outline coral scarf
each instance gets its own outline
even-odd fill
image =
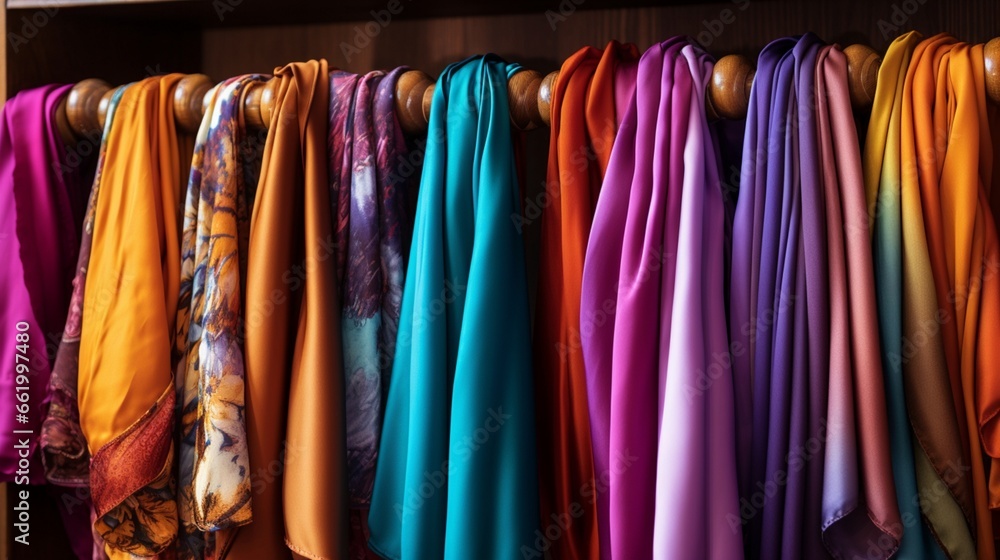
[[[521,213],[507,97],[507,79],[519,68],[490,54],[450,65],[439,77],[432,104],[427,144],[405,286],[395,363],[389,392],[369,521],[372,535],[369,545],[383,557],[403,560],[476,558],[486,560],[518,558],[532,547],[539,527],[528,297],[523,241],[511,223]]]
[[[586,246],[599,189],[607,168],[620,116],[616,114],[616,101],[628,82],[634,83],[638,52],[634,45],[622,45],[612,40],[603,51],[586,46],[564,62],[552,92],[550,148],[541,229],[539,280],[534,338],[534,356],[542,529],[543,535],[550,525],[564,531],[546,547],[556,558],[599,558],[595,473],[580,326],[580,291]]]

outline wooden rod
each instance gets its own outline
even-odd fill
[[[746,116],[755,70],[750,59],[740,55],[727,55],[716,62],[706,97],[708,115],[713,118],[741,119]],[[511,121],[519,130],[529,130],[550,124],[551,93],[559,72],[553,72],[545,76],[534,70],[522,70],[512,76],[508,83]],[[59,125],[64,137],[100,134],[111,90],[110,86],[101,80],[89,79],[76,84],[59,110]],[[396,86],[397,115],[404,130],[413,135],[426,131],[435,82],[424,72],[412,70],[402,74]],[[854,106],[861,108],[870,106],[874,97],[881,57],[870,48],[862,45],[851,45],[843,50],[847,58],[850,95]],[[181,127],[190,132],[196,131],[204,114],[213,84],[204,74],[192,74],[182,78],[175,92],[175,114]],[[276,82],[272,80],[251,87],[246,97],[245,117],[250,127],[267,127],[271,120]],[[985,45],[985,69],[986,95],[995,102],[1000,102],[1000,38],[995,38]]]

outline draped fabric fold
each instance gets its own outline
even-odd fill
[[[680,37],[652,46],[640,59],[635,89],[617,134],[598,202],[584,263],[580,322],[590,404],[595,473],[609,473],[609,485],[598,497],[602,558],[682,557],[741,558],[741,532],[727,525],[727,514],[738,510],[732,389],[726,353],[725,313],[723,304],[724,210],[716,152],[704,111],[704,92],[713,64],[699,48]]]
[[[251,75],[228,79],[215,88],[197,135],[185,203],[181,249],[182,263],[175,346],[179,431],[178,500],[181,538],[179,558],[210,558],[215,554],[213,533],[204,533],[251,522],[251,481],[245,423],[245,399],[242,327],[250,212],[257,183],[263,139],[246,130],[242,114],[243,100],[250,85],[262,83],[267,77]]]
[[[550,524],[567,531],[546,547],[554,557],[572,559],[600,557],[596,501],[603,473],[595,473],[581,339],[580,292],[587,241],[600,186],[606,172],[620,116],[616,114],[616,101],[621,89],[634,82],[638,51],[633,44],[622,45],[612,40],[603,51],[587,46],[564,61],[552,92],[550,147],[545,188],[548,203],[542,210],[539,262],[542,266],[539,279],[534,337],[534,358],[542,533]]]
[[[923,304],[937,304],[912,327],[914,334],[934,323],[940,332],[951,386],[953,409],[961,438],[963,461],[936,469],[939,475],[971,482],[973,500],[970,515],[979,559],[995,557],[994,519],[990,507],[996,504],[1000,478],[995,469],[999,452],[995,440],[978,437],[999,403],[996,379],[1000,366],[1000,355],[995,348],[1000,329],[1000,250],[995,222],[989,204],[993,175],[992,125],[998,124],[986,107],[983,45],[967,45],[942,34],[921,42],[915,49],[907,72],[901,119],[901,161],[916,172],[902,173],[903,213],[922,216],[929,270],[923,269],[922,283],[932,279],[936,298],[930,296]]]
[[[751,96],[744,142],[743,171],[734,222],[730,302],[730,330],[737,403],[740,508],[732,523],[743,527],[747,557],[762,558],[889,556],[895,552],[903,531],[892,480],[882,373],[878,363],[878,334],[874,329],[874,289],[857,138],[849,107],[845,58],[838,48],[826,46],[813,35],[775,40],[761,52]]]
[[[443,71],[435,88],[397,341],[369,518],[372,549],[387,559],[445,558],[510,559],[531,553],[539,526],[527,282],[523,241],[514,225],[521,212],[507,96],[507,79],[520,68],[489,54],[453,64]]]
[[[5,304],[2,309],[5,344],[2,351],[6,366],[0,378],[0,391],[8,411],[1,420],[0,480],[7,482],[27,477],[16,476],[17,470],[30,471],[29,483],[39,484],[45,481],[37,437],[45,417],[46,392],[52,368],[49,345],[57,341],[68,309],[79,243],[78,239],[84,201],[83,179],[78,168],[63,172],[66,150],[56,124],[56,108],[68,93],[69,86],[53,85],[21,92],[4,104],[0,126],[0,161],[3,171],[0,193],[5,217],[0,247],[5,263],[1,277]],[[21,453],[28,458],[29,469],[19,468]],[[17,443],[31,433],[27,447]]]
[[[864,163],[867,206],[872,248],[883,372],[893,474],[899,508],[904,527],[903,536],[898,553],[900,558],[940,558],[944,555],[927,524],[923,522],[919,500],[919,464],[927,464],[924,446],[931,440],[917,436],[920,427],[925,425],[917,421],[911,429],[902,359],[903,299],[902,237],[899,192],[899,111],[901,107],[903,81],[913,48],[919,40],[919,35],[911,33],[898,38],[888,49],[879,70],[879,79],[865,145]],[[946,418],[937,432],[957,443],[957,428],[950,418]]]
[[[331,72],[328,148],[330,154],[329,169],[337,245],[337,273],[344,303],[341,315],[346,401],[347,484],[350,514],[349,559],[378,558],[367,549],[368,521],[384,408],[394,358],[410,229],[405,204],[414,179],[419,177],[412,168],[400,168],[411,159],[395,110],[395,88],[400,76],[407,68],[401,67],[389,72],[374,71],[361,76],[345,72]]]
[[[87,451],[77,423],[75,376],[67,387],[57,356],[68,311],[73,316],[75,267],[81,243],[81,230],[94,163],[63,143],[57,124],[58,105],[67,97],[70,86],[51,85],[20,92],[5,103],[0,120],[0,207],[5,218],[0,235],[0,249],[4,264],[0,279],[4,302],[1,311],[5,344],[2,352],[6,366],[0,378],[0,396],[5,404],[0,433],[0,481],[37,485],[48,481],[64,489],[53,488],[48,492],[58,500],[59,510],[75,553],[81,558],[90,558],[94,547],[89,526],[89,499],[76,499],[76,487],[87,486]],[[47,492],[38,486],[33,493]],[[66,500],[75,500],[69,508]]]
[[[105,164],[110,127],[126,86],[115,90],[109,99],[103,131],[97,150],[96,170],[87,204],[80,235],[79,253],[72,283],[72,293],[61,339],[58,346],[49,384],[49,406],[40,436],[43,462],[47,479],[52,484],[74,488],[73,496],[82,503],[75,502],[86,518],[88,537],[79,537],[79,541],[91,547],[91,553],[80,557],[100,560],[106,557],[102,540],[90,525],[96,516],[89,494],[90,453],[80,423],[78,391],[80,339],[83,318],[85,311],[83,298],[90,259],[95,215],[101,180],[100,170]]]
[[[974,558],[975,546],[971,529],[974,513],[972,480],[965,472],[969,467],[963,451],[961,434],[943,340],[923,214],[920,189],[914,172],[912,99],[913,83],[909,71],[930,42],[939,42],[941,37],[921,42],[919,34],[909,33],[896,39],[890,46],[882,64],[865,147],[865,181],[875,269],[880,331],[883,345],[882,358],[886,373],[887,401],[891,422],[893,470],[903,512],[911,512],[904,533],[911,532],[910,551],[928,542],[927,536],[917,539],[918,525],[912,518],[915,503],[919,506],[928,528],[949,558]],[[908,156],[904,157],[905,145],[910,145]],[[921,496],[936,496],[932,501]]]
[[[821,181],[825,196],[830,289],[829,406],[827,412],[827,434],[822,501],[823,542],[836,558],[850,558],[862,554],[873,555],[872,542],[886,558],[896,552],[905,533],[918,528],[919,517],[910,518],[911,527],[905,525],[893,486],[884,377],[881,366],[873,268],[860,153],[848,88],[846,58],[838,47],[827,47],[819,56],[816,67],[816,109]]]
[[[78,389],[81,426],[92,456],[90,478],[92,495],[97,517],[95,525],[111,558],[165,554],[177,535],[177,510],[175,502],[173,420],[175,400],[171,351],[180,276],[180,193],[192,152],[190,138],[179,136],[174,118],[173,93],[182,75],[173,74],[141,81],[124,90],[116,118],[111,121],[94,218],[92,243],[83,301],[85,317],[81,328]]]
[[[345,558],[347,547],[347,508],[344,463],[344,396],[341,355],[339,292],[334,266],[335,242],[327,167],[327,116],[330,85],[326,60],[289,64],[274,71],[277,83],[249,229],[244,325],[245,411],[254,522],[246,527],[223,529],[216,541],[221,557],[237,559],[266,558]]]

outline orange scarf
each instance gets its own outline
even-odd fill
[[[153,556],[166,552],[177,534],[177,513],[173,486],[174,388],[171,352],[180,276],[180,196],[191,158],[192,138],[178,135],[174,119],[174,91],[182,74],[148,78],[127,88],[122,97],[108,135],[105,162],[95,183],[101,186],[94,218],[92,247],[83,305],[85,316],[81,333],[78,388],[80,423],[91,453],[91,488],[97,517],[95,528],[105,541],[108,555],[113,559],[136,555]]]
[[[290,64],[274,71],[278,83],[251,220],[245,303],[245,353],[246,425],[251,471],[253,523],[242,528],[223,530],[218,546],[223,558],[241,559],[306,557],[313,558],[345,558],[347,547],[343,378],[339,321],[340,316],[327,160],[329,80],[326,60]]]
[[[907,79],[912,88],[903,108],[903,161],[914,167],[903,169],[903,191],[920,197],[942,337],[966,464],[957,473],[971,481],[974,500],[974,531],[979,559],[994,559],[993,519],[989,508],[998,506],[1000,495],[1000,436],[995,415],[1000,407],[1000,348],[1000,248],[989,200],[994,180],[991,124],[986,105],[983,45],[968,45],[942,35],[923,41],[910,64]],[[992,462],[988,481],[984,461],[984,449]]]
[[[540,271],[535,338],[536,408],[542,529],[554,524],[567,532],[551,543],[552,558],[599,558],[596,503],[594,493],[600,491],[594,473],[586,382],[580,334],[580,306],[583,265],[592,218],[617,129],[615,98],[615,72],[622,63],[638,59],[636,46],[611,41],[603,52],[587,46],[565,61],[553,89],[551,105],[551,137],[541,228]]]

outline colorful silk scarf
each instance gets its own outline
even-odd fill
[[[388,398],[369,521],[372,536],[369,545],[381,556],[400,560],[431,558],[511,559],[533,549],[539,525],[527,285],[523,241],[513,224],[520,213],[519,192],[512,146],[506,80],[520,68],[488,54],[448,66],[439,78],[432,103],[427,144],[405,286],[395,361]]]
[[[902,362],[899,358],[902,339],[902,247],[899,193],[899,116],[891,117],[901,102],[903,75],[899,72],[908,65],[912,49],[918,39],[914,33],[899,38],[890,46],[882,60],[865,146],[865,166],[867,213],[871,232],[882,362],[894,481],[901,518],[904,524],[898,558],[942,558],[942,552],[921,517],[917,487],[915,455],[924,452],[921,448],[914,449],[915,442],[907,415]],[[896,153],[895,160],[883,161],[883,152],[888,150]]]
[[[878,365],[867,223],[863,218],[864,203],[860,190],[860,156],[847,96],[845,58],[838,49],[824,46],[813,34],[771,42],[760,54],[745,131],[743,171],[734,222],[730,302],[731,353],[736,384],[740,504],[729,520],[744,531],[747,558],[850,557],[871,554],[885,559],[895,552],[903,531],[892,485],[882,373]]]
[[[907,531],[893,488],[884,377],[880,366],[873,266],[858,138],[849,99],[846,58],[839,47],[825,47],[818,54],[815,72],[817,136],[821,188],[824,192],[828,268],[829,306],[829,383],[823,475],[821,523],[824,543],[835,557],[872,556],[875,542],[883,555],[891,556]],[[807,512],[807,520],[814,520],[812,512]]]
[[[971,480],[973,499],[972,517],[978,558],[995,558],[993,507],[998,507],[1000,480],[995,416],[1000,402],[1000,384],[995,380],[1000,367],[1000,352],[995,347],[1000,334],[1000,255],[996,227],[989,203],[994,178],[991,127],[998,123],[986,109],[983,45],[968,45],[941,34],[920,43],[914,50],[904,86],[901,125],[901,160],[905,168],[915,168],[915,173],[902,173],[903,214],[921,214],[931,275],[936,296],[927,300],[936,304],[933,313],[920,319],[933,319],[941,334],[956,417],[963,446],[963,462],[939,472],[941,476]]]
[[[73,284],[89,181],[93,168],[92,158],[83,158],[75,146],[65,146],[57,127],[56,110],[68,93],[70,87],[51,85],[18,93],[5,104],[0,121],[0,206],[5,217],[0,245],[4,265],[0,281],[5,300],[2,309],[4,345],[3,358],[9,365],[0,376],[0,396],[5,402],[0,455],[0,480],[20,484],[42,484],[48,479],[60,487],[86,486],[86,446],[73,430],[76,425],[75,381],[72,389],[62,390],[54,359],[73,293]],[[93,546],[89,524],[89,498],[75,488],[31,488],[32,496],[45,492],[56,497],[68,536],[78,558],[91,558]],[[64,431],[49,423],[46,414],[67,418]],[[51,443],[66,454],[55,457],[46,454]],[[59,460],[65,456],[75,464],[64,471]],[[94,153],[94,145],[83,139],[87,155]]]
[[[611,41],[603,51],[586,46],[564,62],[552,92],[550,145],[546,185],[547,204],[542,211],[539,281],[534,336],[534,354],[538,459],[543,535],[550,525],[563,532],[546,547],[555,558],[596,560],[600,556],[596,502],[597,478],[594,471],[589,413],[580,329],[580,291],[586,247],[597,197],[607,167],[620,116],[616,114],[616,99],[628,83],[634,84],[638,52],[635,46]]]
[[[602,558],[742,557],[741,534],[727,525],[726,513],[738,510],[732,389],[726,355],[725,313],[723,296],[724,210],[715,149],[704,111],[704,92],[713,64],[706,54],[687,40],[676,38],[649,48],[639,63],[635,94],[618,132],[596,210],[584,265],[581,322],[594,440],[595,469],[610,481],[597,498],[608,505],[600,511]]]
[[[369,534],[368,520],[382,425],[383,411],[392,368],[402,299],[407,244],[410,235],[405,206],[410,186],[418,176],[413,172],[401,173],[400,162],[409,161],[406,143],[395,113],[395,89],[397,81],[406,68],[398,68],[388,73],[377,71],[361,76],[344,72],[331,72],[330,117],[328,141],[331,196],[334,206],[338,255],[338,277],[344,303],[341,316],[346,397],[347,484],[350,507],[349,559],[378,558],[366,548]]]
[[[223,529],[216,542],[221,557],[234,559],[289,558],[295,555],[313,558],[345,558],[347,531],[344,460],[344,401],[341,351],[339,292],[334,263],[335,245],[327,167],[327,121],[330,83],[325,59],[277,67],[274,109],[268,129],[249,230],[244,321],[245,416],[254,520],[248,527]]]
[[[976,554],[971,527],[974,512],[974,497],[968,462],[963,453],[961,432],[946,358],[921,203],[920,187],[914,183],[916,159],[903,159],[903,144],[913,144],[912,112],[903,134],[913,89],[908,69],[926,47],[917,33],[908,33],[892,42],[882,63],[865,148],[864,170],[869,221],[872,226],[872,239],[883,363],[886,371],[887,403],[891,423],[893,471],[905,527],[904,534],[911,533],[905,552],[916,559],[920,549],[939,557],[920,523],[913,519],[918,504],[931,533],[950,558],[971,558]]]
[[[244,96],[251,85],[261,83],[267,77],[250,75],[230,79],[217,86],[197,134],[186,197],[181,248],[182,263],[175,346],[178,371],[176,376],[179,428],[178,504],[182,538],[177,556],[197,559],[214,556],[212,533],[202,533],[251,522],[251,478],[246,436],[243,346],[243,296],[245,292],[247,248],[253,193],[257,185],[263,136],[246,129],[242,111]]]
[[[68,309],[72,288],[73,268],[79,248],[79,231],[86,194],[80,169],[69,167],[63,172],[67,151],[56,125],[56,108],[68,93],[69,86],[51,85],[18,93],[4,105],[0,126],[0,163],[3,169],[0,199],[5,217],[0,247],[5,263],[0,281],[5,300],[2,310],[4,345],[0,351],[8,365],[0,376],[0,393],[5,400],[6,413],[1,421],[0,481],[40,484],[46,480],[37,449],[39,431],[45,416],[46,392],[50,377],[50,346],[57,342]]]
[[[104,539],[110,558],[127,558],[130,554],[152,556],[165,552],[178,535],[173,473],[174,388],[171,350],[180,274],[180,195],[190,157],[190,138],[178,136],[173,110],[173,94],[182,74],[148,78],[126,89],[108,135],[104,164],[100,171],[100,195],[95,210],[91,251],[83,299],[84,319],[81,330],[78,389],[81,426],[91,453],[91,490],[97,517],[96,528]]]
[[[49,384],[49,406],[41,433],[40,443],[46,476],[50,483],[74,489],[70,504],[86,513],[88,524],[85,534],[73,540],[91,548],[90,553],[79,557],[100,560],[106,558],[103,541],[91,525],[96,519],[89,491],[90,454],[80,424],[77,391],[78,384],[80,339],[84,310],[83,298],[92,244],[94,220],[101,178],[100,169],[104,166],[110,127],[125,88],[121,86],[109,98],[105,124],[98,148],[97,167],[83,222],[78,258],[72,283],[73,289],[63,333],[56,355]]]

